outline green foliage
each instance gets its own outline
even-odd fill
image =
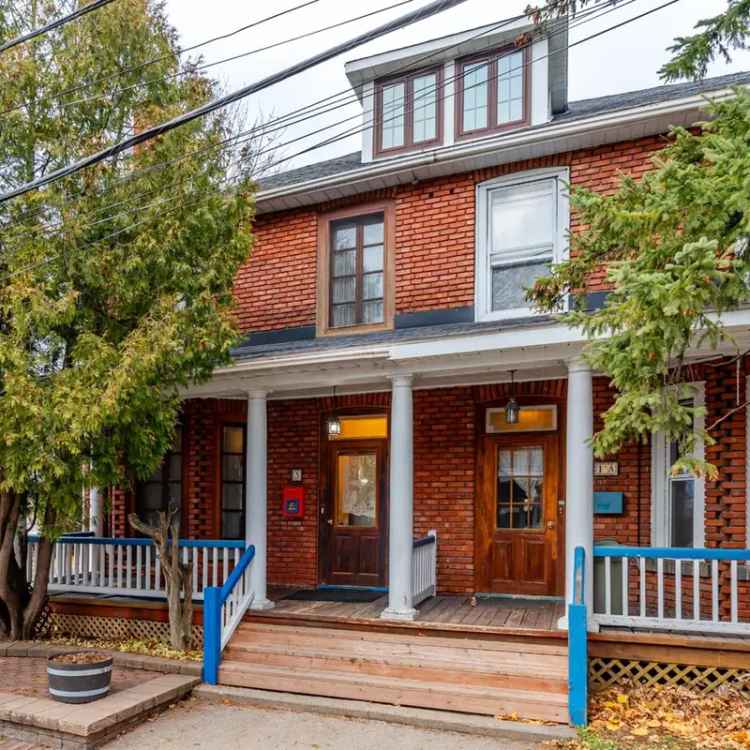
[[[232,280],[251,248],[252,186],[228,190],[231,152],[211,149],[232,134],[232,123],[223,113],[175,130],[141,148],[0,207],[0,488],[33,497],[57,521],[47,531],[53,534],[80,516],[81,488],[125,483],[150,475],[173,438],[182,387],[208,377],[215,366],[225,362],[237,335],[232,309]],[[167,119],[215,95],[214,84],[192,71],[179,62],[175,31],[168,25],[161,1],[119,0],[105,8],[0,57],[0,187],[4,190],[71,162],[140,127]],[[0,39],[74,10],[79,0],[0,0]],[[160,57],[157,63],[143,68],[142,63]],[[70,93],[84,81],[94,84]],[[200,150],[199,158],[183,158]]]
[[[680,404],[689,394],[683,365],[689,352],[700,347],[715,349],[723,342],[731,342],[720,316],[748,301],[750,214],[750,94],[742,89],[732,99],[711,105],[713,118],[697,134],[676,128],[673,141],[654,158],[655,168],[638,181],[625,177],[616,193],[607,196],[584,190],[573,190],[570,201],[586,230],[571,236],[571,259],[554,267],[551,277],[540,280],[530,294],[538,308],[556,310],[567,295],[585,289],[587,276],[604,265],[613,288],[603,309],[591,313],[577,307],[565,316],[569,324],[583,330],[590,342],[586,355],[594,368],[610,376],[619,396],[604,417],[604,428],[594,439],[595,452],[600,456],[614,454],[624,443],[660,430],[680,443],[680,459],[674,469],[713,473],[713,467],[689,458],[698,437],[711,444],[710,434],[692,431],[693,418],[703,410]]]

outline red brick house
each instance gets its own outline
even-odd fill
[[[307,590],[368,589],[383,595],[366,617],[389,622],[434,622],[552,630],[566,626],[562,604],[573,596],[573,550],[587,551],[586,601],[592,611],[595,584],[599,603],[591,624],[733,633],[750,632],[750,602],[745,563],[703,557],[693,565],[677,555],[648,559],[605,556],[594,574],[594,539],[633,547],[747,549],[749,529],[747,413],[741,408],[719,425],[707,456],[721,470],[717,481],[670,475],[670,446],[657,434],[648,445],[632,445],[606,462],[595,462],[587,442],[613,397],[607,381],[585,365],[581,334],[529,309],[522,290],[568,252],[568,233],[579,229],[567,201],[567,185],[612,191],[621,173],[642,175],[672,125],[690,125],[701,118],[706,96],[723,96],[750,79],[746,73],[569,103],[567,96],[567,37],[563,26],[541,33],[520,23],[475,30],[347,63],[346,72],[363,108],[362,150],[264,179],[259,188],[254,250],[235,281],[239,320],[246,337],[234,352],[232,364],[186,394],[180,438],[162,471],[132,494],[116,493],[107,520],[112,537],[130,537],[126,512],[153,513],[172,499],[181,503],[184,537],[195,540],[236,540],[256,546],[250,576],[253,617],[270,618],[282,587]],[[695,353],[695,394],[712,421],[745,400],[748,360],[730,361],[705,351]],[[531,602],[517,622],[479,613],[484,602]],[[750,337],[750,313],[739,311],[725,320],[742,344]],[[462,606],[459,622],[440,606],[420,601],[436,591]],[[598,276],[587,287],[591,306],[604,304],[607,283]],[[282,674],[238,680],[256,687],[284,684]],[[426,547],[436,553],[436,579],[430,568]],[[528,715],[550,717],[537,706]]]

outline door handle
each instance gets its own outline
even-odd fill
[[[554,530],[556,525],[554,521],[548,521],[547,524],[547,529],[550,530]]]

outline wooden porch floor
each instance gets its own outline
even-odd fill
[[[329,622],[400,627],[404,626],[463,631],[508,633],[512,631],[537,631],[538,636],[543,632],[558,633],[557,622],[564,613],[563,601],[507,598],[493,598],[440,595],[427,600],[418,607],[418,615],[413,623],[405,622],[392,623],[380,619],[380,615],[387,605],[387,594],[370,603],[338,603],[290,600],[283,597],[290,595],[291,590],[274,588],[269,591],[269,598],[275,602],[275,607],[268,611],[247,613],[246,619]]]

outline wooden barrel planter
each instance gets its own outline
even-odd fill
[[[110,689],[113,660],[111,656],[99,653],[81,652],[54,656],[49,658],[47,668],[49,693],[54,700],[66,703],[79,704],[94,701],[107,695]]]

